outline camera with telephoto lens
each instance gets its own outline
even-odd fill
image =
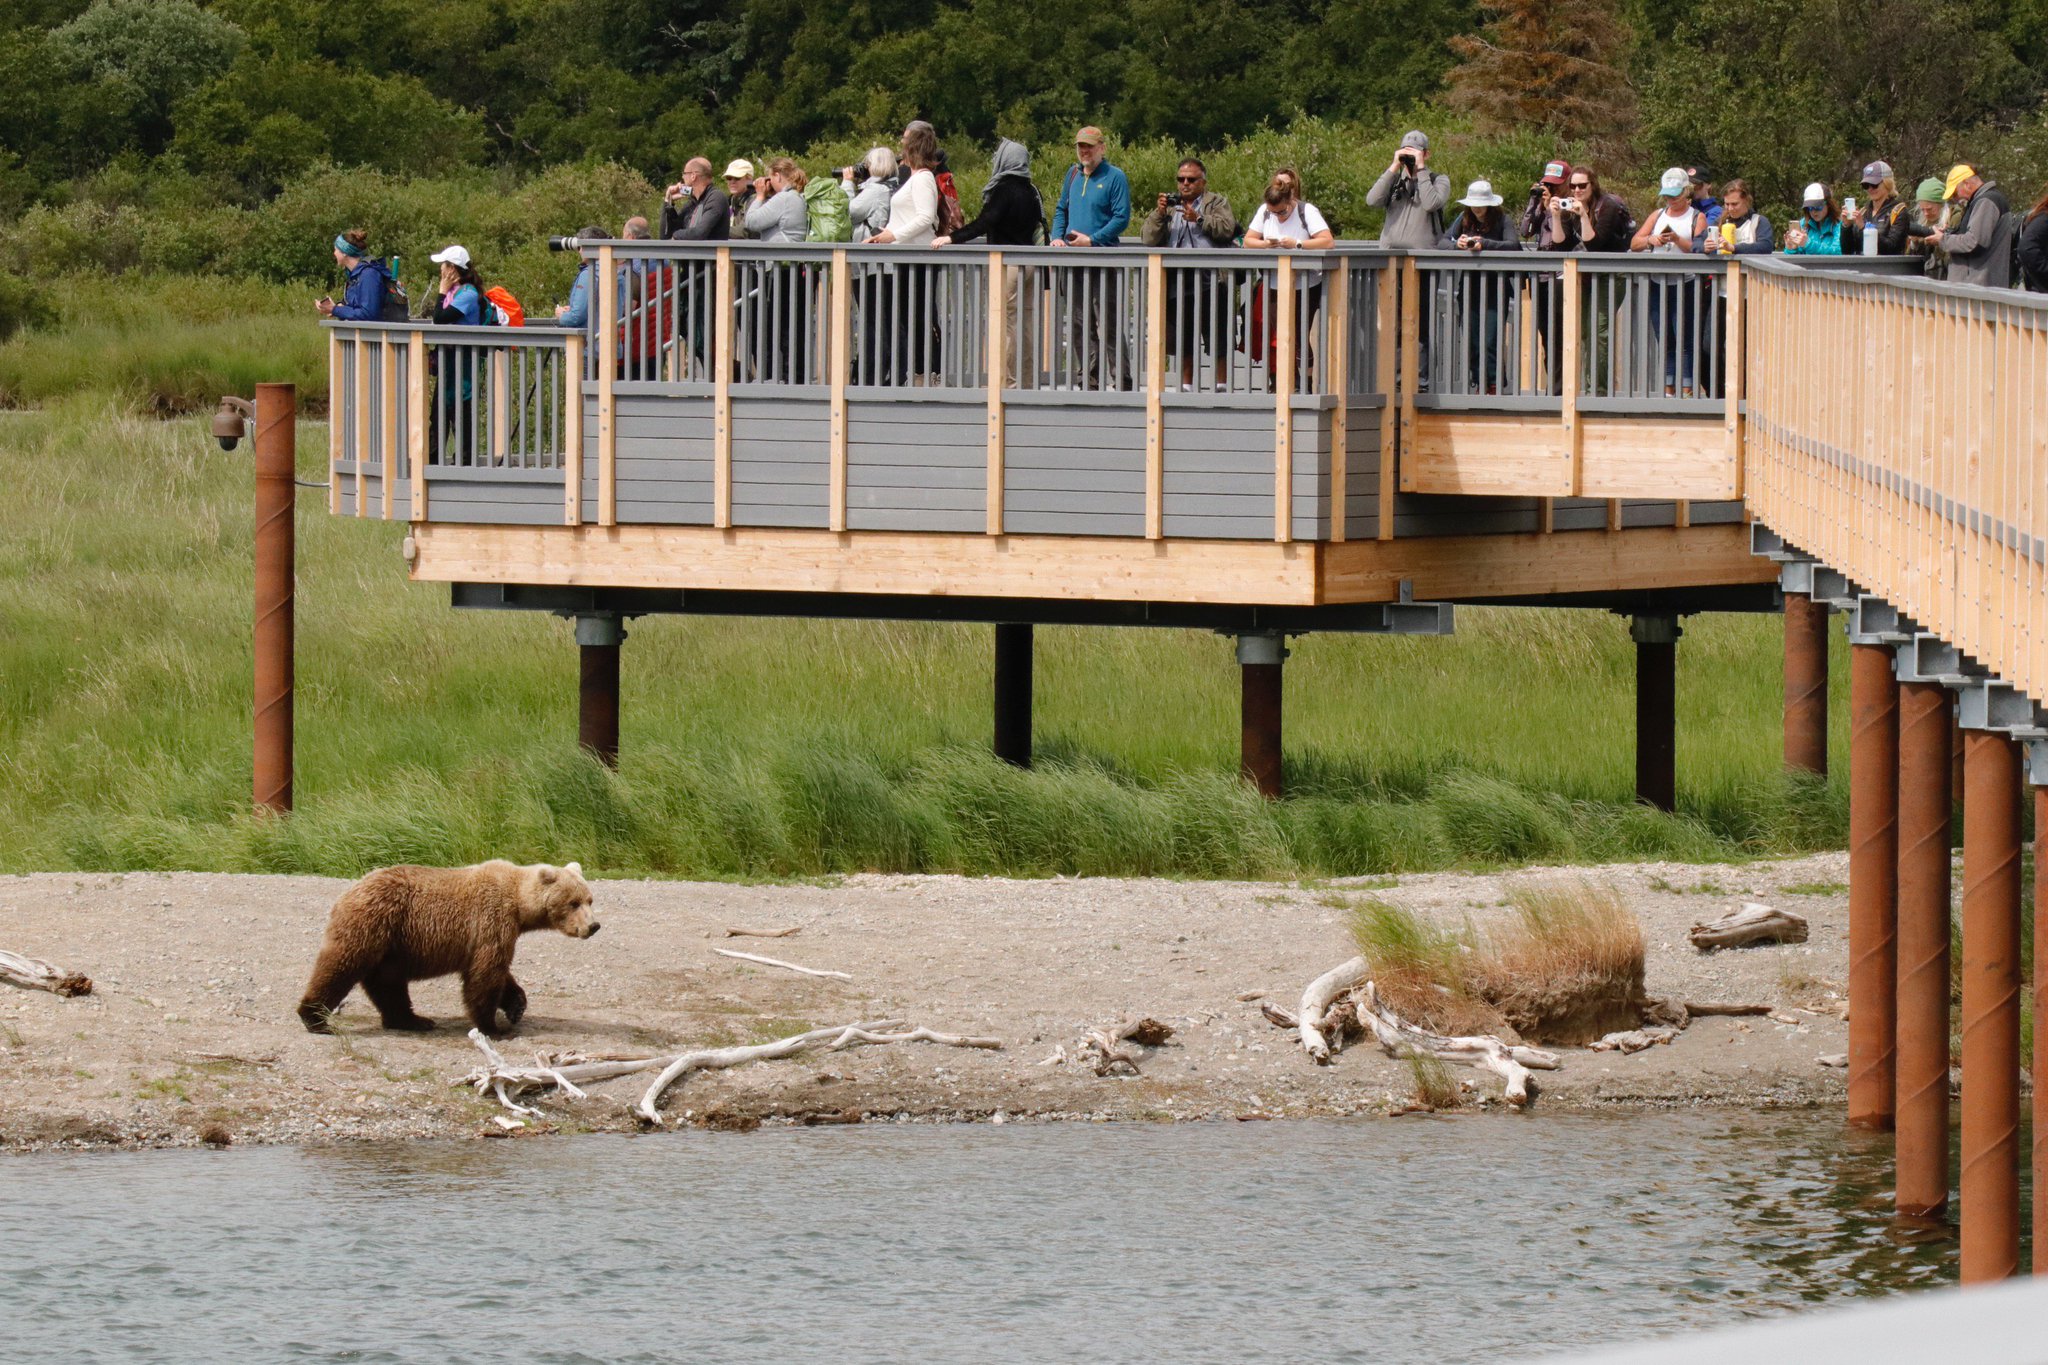
[[[547,249],[554,252],[571,251],[579,249],[580,240],[572,236],[549,236],[547,240]]]

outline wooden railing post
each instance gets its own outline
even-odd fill
[[[563,363],[564,375],[563,419],[562,428],[564,441],[563,466],[565,476],[564,521],[569,527],[583,524],[582,490],[583,484],[583,387],[585,352],[584,337],[579,333],[566,338]]]
[[[374,409],[371,399],[370,377],[371,373],[370,344],[367,337],[359,334],[354,346],[354,448],[352,452],[355,462],[355,516],[368,517],[365,468],[370,462],[370,433],[374,428]]]
[[[1401,263],[1400,312],[1400,329],[1403,342],[1398,415],[1398,456],[1414,452],[1416,435],[1416,397],[1420,382],[1420,347],[1421,343],[1419,274],[1414,258],[1404,258]],[[1383,522],[1390,529],[1392,520],[1391,498],[1384,498]]]
[[[427,392],[427,356],[424,330],[414,330],[408,344],[407,384],[408,392],[408,443],[411,487],[409,521],[422,523],[427,519],[425,470],[429,456],[429,406]]]
[[[1323,359],[1324,389],[1335,398],[1330,413],[1328,469],[1328,539],[1333,542],[1344,542],[1348,471],[1348,397],[1351,330],[1349,312],[1352,259],[1341,256],[1329,280],[1327,326],[1325,331],[1327,355]]]
[[[1165,380],[1165,307],[1166,279],[1163,254],[1155,251],[1148,254],[1145,273],[1146,291],[1145,389],[1146,411],[1145,446],[1145,535],[1155,541],[1163,537],[1163,391]]]
[[[719,528],[731,527],[732,470],[731,465],[731,378],[733,365],[734,305],[733,264],[729,247],[719,247],[715,269],[715,302],[717,337],[717,366],[714,377],[714,510],[713,525]]]
[[[1399,264],[1390,258],[1382,261],[1378,274],[1375,316],[1375,385],[1382,398],[1379,424],[1380,442],[1376,497],[1376,538],[1383,541],[1393,539],[1398,470],[1399,390],[1401,356],[1415,341],[1401,330],[1400,275]]]
[[[850,339],[850,299],[852,288],[847,251],[839,247],[832,254],[829,350],[830,436],[828,479],[828,528],[838,533],[847,530],[847,471],[849,438],[846,387],[851,354]]]
[[[598,337],[595,356],[598,390],[598,524],[609,527],[616,524],[616,401],[614,392],[620,347],[618,308],[620,283],[615,272],[614,247],[607,245],[599,247],[596,284],[598,292]]]
[[[1559,391],[1561,422],[1568,448],[1570,496],[1581,496],[1583,491],[1583,435],[1577,407],[1578,391],[1582,369],[1582,345],[1583,311],[1580,299],[1579,261],[1568,257],[1564,262],[1559,304],[1561,311],[1561,338],[1559,362]]]
[[[508,438],[509,434],[508,410],[510,406],[509,351],[503,347],[493,346],[489,352],[489,449],[482,463],[496,466],[510,463]]]
[[[398,369],[396,339],[388,332],[380,338],[382,406],[381,423],[382,489],[382,517],[388,520],[392,518],[395,508],[395,487],[398,477]]]
[[[1010,345],[1007,310],[1007,281],[1001,250],[988,253],[986,272],[987,302],[987,368],[986,533],[1001,536],[1004,531],[1004,491],[1006,479],[1006,422],[1003,395]]]
[[[1275,541],[1286,542],[1292,539],[1293,430],[1292,403],[1295,382],[1296,312],[1294,293],[1294,264],[1291,255],[1283,254],[1279,259],[1275,292],[1271,306],[1275,311],[1275,339],[1269,359],[1272,365],[1276,400],[1275,435]]]

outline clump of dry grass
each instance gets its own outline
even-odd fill
[[[1434,1112],[1460,1108],[1464,1101],[1464,1089],[1446,1063],[1437,1057],[1422,1053],[1414,1053],[1409,1058],[1412,1086],[1412,1101],[1415,1106]]]
[[[1481,932],[1468,923],[1457,930],[1426,924],[1413,914],[1379,901],[1364,902],[1353,916],[1353,935],[1372,965],[1377,989],[1395,1013],[1439,1033],[1493,1033],[1508,1040],[1574,1046],[1640,1024],[1645,950],[1640,924],[1612,887],[1578,878],[1518,883],[1508,894],[1513,915]]]

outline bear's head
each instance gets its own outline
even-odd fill
[[[586,939],[595,935],[601,925],[591,914],[593,895],[581,872],[580,864],[572,862],[559,868],[544,864],[528,869],[531,879],[522,918],[526,929],[553,928],[572,938]]]

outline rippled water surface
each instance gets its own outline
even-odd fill
[[[1900,1232],[1883,1202],[1890,1141],[1848,1134],[1834,1116],[1538,1115],[1290,1123],[892,1127],[341,1147],[39,1156],[0,1161],[0,1313],[10,1358],[118,1359],[593,1360],[839,1358],[1488,1360],[1652,1335],[1954,1280],[1955,1246],[1945,1234]]]

